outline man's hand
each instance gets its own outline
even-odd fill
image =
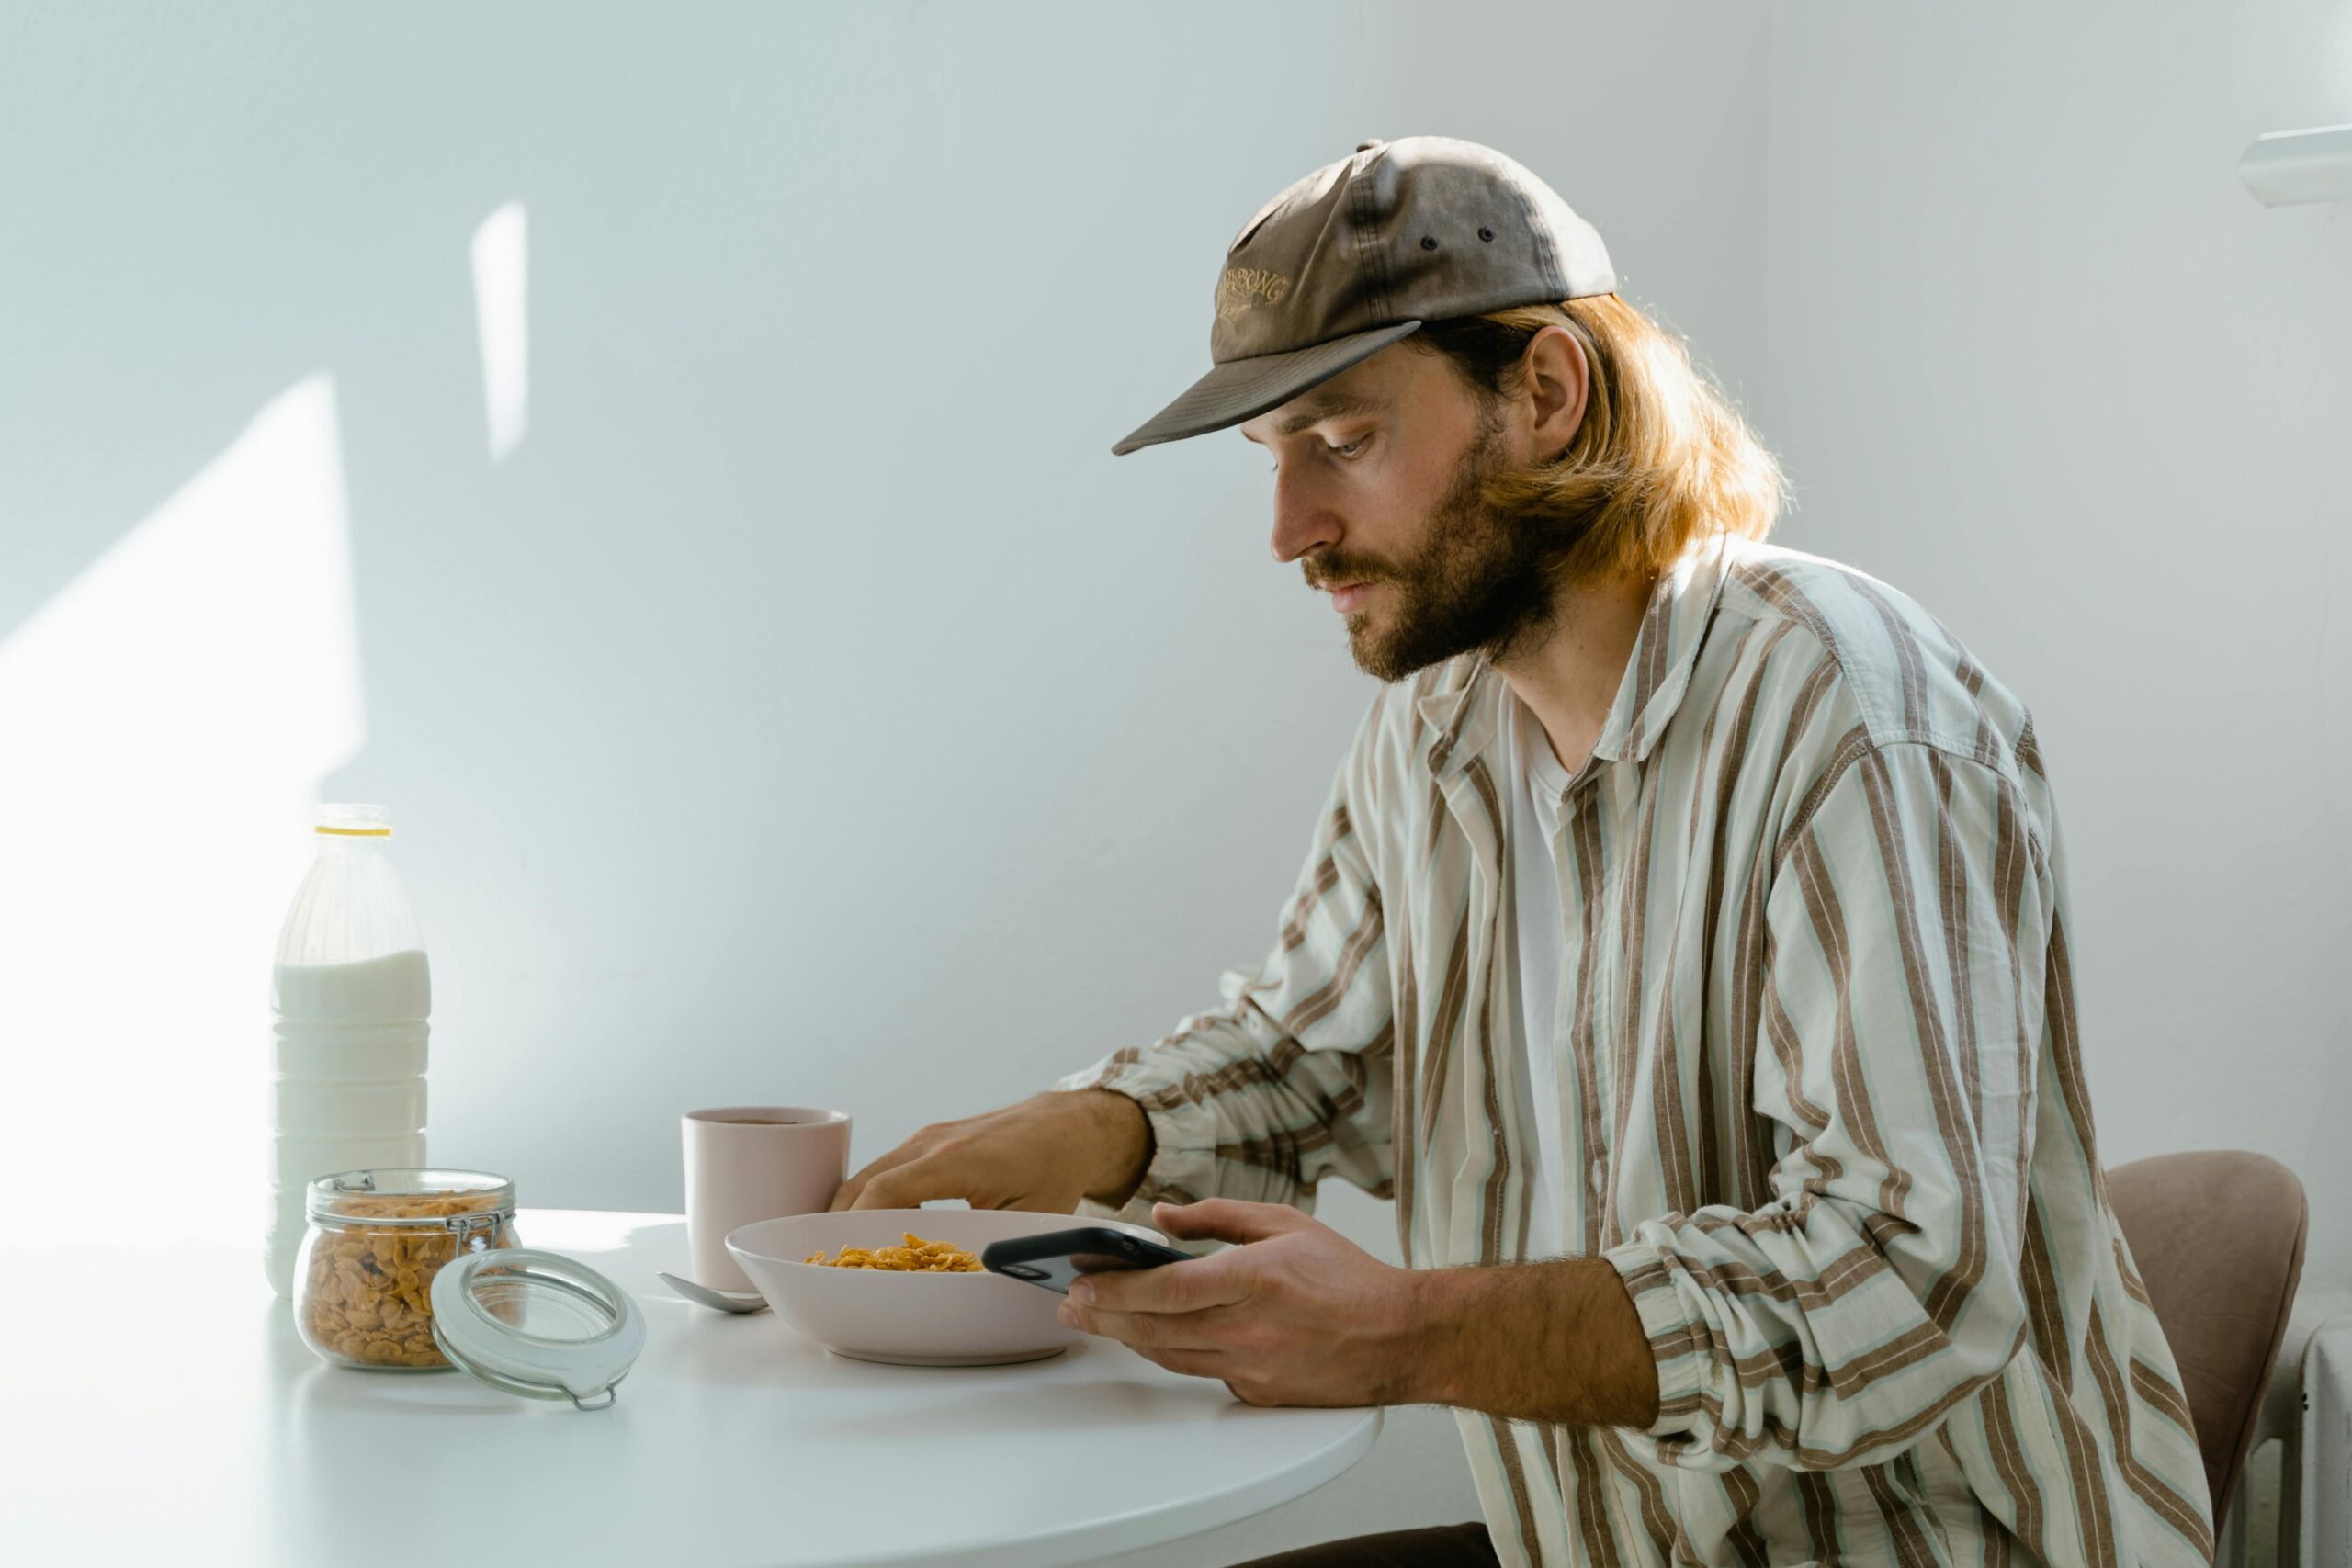
[[[1125,1202],[1139,1182],[1154,1149],[1148,1121],[1134,1100],[1113,1090],[1052,1091],[1004,1109],[923,1128],[894,1150],[859,1170],[837,1190],[830,1209],[914,1208],[932,1199],[964,1199],[975,1208],[1072,1213],[1082,1196],[1116,1206]]]
[[[1074,1282],[1060,1314],[1065,1324],[1120,1340],[1170,1371],[1223,1380],[1235,1396],[1251,1404],[1324,1406],[1437,1403],[1541,1422],[1645,1427],[1657,1418],[1657,1365],[1637,1314],[1617,1272],[1607,1260],[1586,1258],[1524,1265],[1407,1270],[1383,1264],[1322,1224],[1286,1206],[1214,1200],[1191,1205],[1156,1205],[1154,1223],[1174,1238],[1215,1238],[1243,1244],[1205,1258],[1129,1272],[1099,1272]]]
[[[1351,1406],[1410,1403],[1430,1397],[1413,1380],[1422,1367],[1420,1288],[1426,1277],[1380,1262],[1328,1227],[1288,1206],[1211,1199],[1189,1205],[1157,1204],[1153,1223],[1171,1237],[1244,1243],[1209,1258],[1136,1271],[1097,1273],[1074,1282],[1060,1314],[1065,1324],[1125,1342],[1143,1356],[1173,1371],[1221,1379],[1238,1400],[1262,1405]]]

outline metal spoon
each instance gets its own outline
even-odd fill
[[[755,1292],[725,1292],[704,1286],[664,1271],[657,1271],[658,1277],[673,1292],[688,1301],[729,1313],[749,1314],[770,1310],[766,1301]]]

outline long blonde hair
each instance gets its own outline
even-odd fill
[[[1780,466],[1713,382],[1692,362],[1683,342],[1614,293],[1506,310],[1479,317],[1429,323],[1404,341],[1445,355],[1474,387],[1487,395],[1515,391],[1524,347],[1542,328],[1557,325],[1570,333],[1583,348],[1590,379],[1586,413],[1568,447],[1550,461],[1497,475],[1486,488],[1486,503],[1513,518],[1578,525],[1580,536],[1560,563],[1573,577],[1645,577],[1670,568],[1694,543],[1719,532],[1763,540],[1777,519],[1786,487]]]

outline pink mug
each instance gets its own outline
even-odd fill
[[[851,1121],[842,1111],[798,1107],[740,1106],[691,1111],[682,1117],[687,1230],[693,1279],[714,1289],[752,1292],[756,1288],[726,1251],[725,1238],[731,1230],[762,1220],[825,1211],[848,1174]]]

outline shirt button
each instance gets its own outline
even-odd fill
[[[1595,1158],[1590,1168],[1590,1186],[1596,1193],[1603,1190],[1606,1179],[1606,1167],[1604,1159]]]

